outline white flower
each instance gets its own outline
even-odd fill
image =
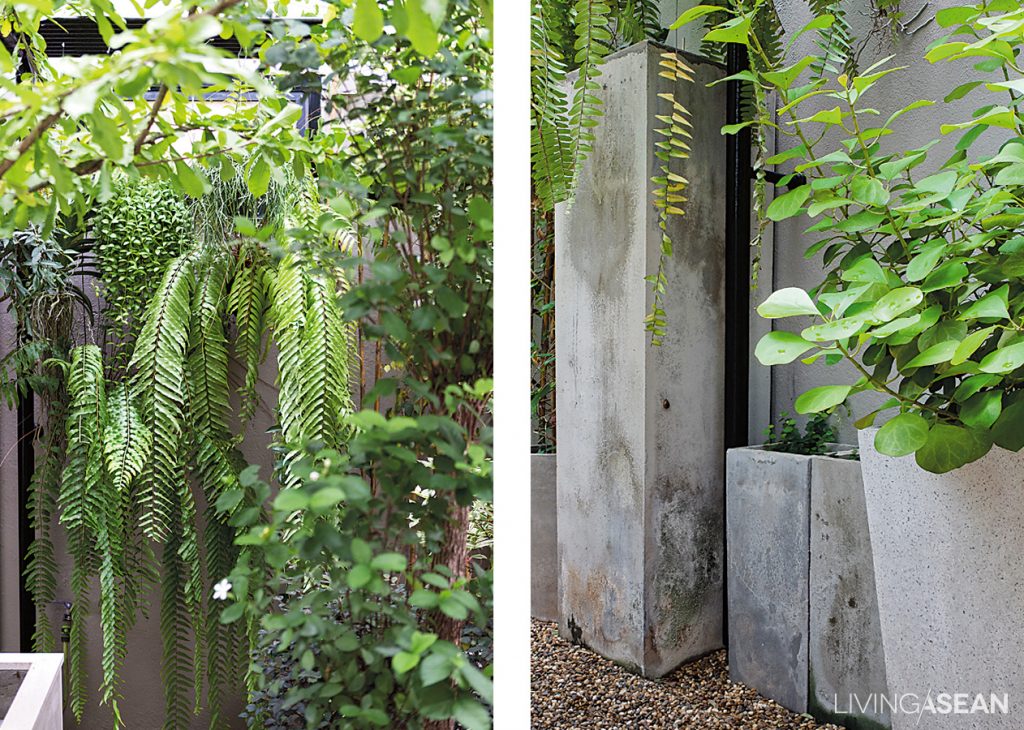
[[[309,476],[309,477],[311,481],[315,481],[319,480],[321,474],[317,471],[312,471]]]
[[[232,588],[232,584],[225,578],[219,581],[214,587],[213,596],[214,600],[226,600],[230,591]]]

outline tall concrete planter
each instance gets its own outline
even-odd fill
[[[729,665],[731,679],[753,688],[792,710],[857,729],[889,727],[886,708],[862,708],[846,699],[850,696],[884,695],[887,687],[875,591],[873,566],[859,461],[828,456],[806,456],[750,447],[729,450],[727,458],[726,514]]]
[[[1024,625],[1024,456],[994,447],[984,459],[940,476],[920,469],[912,456],[896,458],[880,455],[873,447],[875,429],[860,433],[868,519],[874,555],[882,634],[886,649],[886,667],[891,695],[902,707],[893,717],[893,730],[919,727],[940,730],[975,728],[1017,730],[1024,726],[1024,675],[1020,649]]]
[[[531,549],[530,553],[531,583],[531,617],[547,621],[557,621],[559,616],[558,565],[557,475],[557,458],[555,454],[531,454]]]
[[[726,163],[724,138],[715,134],[725,104],[724,85],[707,86],[724,75],[723,68],[687,56],[694,81],[666,78],[661,62],[670,49],[646,41],[607,57],[595,95],[604,100],[603,117],[580,177],[574,202],[555,208],[555,259],[558,432],[558,541],[561,634],[637,672],[655,678],[722,645],[723,493],[724,212]],[[699,182],[688,188],[687,216],[671,216],[666,228],[676,250],[664,263],[669,286],[662,303],[670,324],[661,347],[653,346],[643,323],[653,304],[652,288],[644,280],[658,273],[663,240],[651,178],[662,174],[656,152],[667,104],[663,95],[673,96],[693,114],[693,128],[707,130],[684,164],[674,160],[672,171]]]

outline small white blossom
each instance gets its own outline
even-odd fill
[[[219,581],[214,587],[213,596],[214,600],[226,600],[230,591],[232,588],[232,584],[225,578]]]
[[[309,477],[311,481],[318,481],[321,475],[318,471],[312,471],[309,476]]]

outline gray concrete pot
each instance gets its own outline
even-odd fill
[[[844,701],[848,695],[886,694],[883,648],[877,614],[871,546],[868,535],[859,461],[828,456],[803,456],[750,447],[729,450],[727,460],[727,532],[729,652],[730,677],[793,710],[853,728],[888,728],[889,718],[884,708],[861,708]]]
[[[559,621],[558,562],[557,485],[557,463],[555,454],[531,454],[531,617],[547,621]]]
[[[1021,658],[1024,612],[1024,455],[995,448],[981,460],[944,475],[930,474],[917,466],[913,456],[898,458],[883,456],[874,450],[874,429],[860,432],[866,502],[874,556],[880,615],[890,692],[905,708],[894,714],[893,730],[918,727],[939,730],[967,728],[1024,728],[1024,671]],[[942,694],[968,694],[964,701],[971,710],[962,714],[955,712],[956,697],[942,698]],[[979,692],[986,707],[973,708]],[[955,711],[943,713],[946,701],[953,705]],[[914,713],[915,703],[925,710]],[[1004,714],[1002,700],[1009,701]]]

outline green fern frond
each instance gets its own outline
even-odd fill
[[[578,67],[578,75],[573,85],[572,99],[569,114],[572,171],[569,189],[575,191],[583,163],[592,151],[594,132],[601,115],[600,83],[596,80],[601,76],[600,67],[609,51],[611,36],[609,29],[611,7],[602,0],[579,0],[575,5],[575,23],[576,35],[574,60]]]
[[[127,491],[143,469],[152,449],[152,435],[147,427],[143,424],[136,405],[130,393],[127,383],[119,383],[110,385],[107,395],[108,416],[103,435],[103,439],[106,462],[115,490],[119,495]]]
[[[821,51],[809,68],[813,78],[821,78],[829,74],[852,73],[855,69],[855,55],[853,51],[853,33],[845,10],[837,0],[808,0],[809,7],[816,18],[829,14],[834,15],[834,20],[830,27],[821,29],[817,33],[816,43]]]
[[[237,686],[240,668],[236,660],[239,653],[239,623],[223,624],[220,620],[222,602],[208,601],[205,630],[207,705],[210,716],[210,729],[217,730],[229,727],[232,718],[224,712],[224,698],[226,689],[231,686]],[[210,583],[216,582],[230,574],[235,565],[239,549],[234,544],[235,529],[221,522],[221,518],[214,509],[207,509],[205,514],[204,543],[206,549],[207,571]]]
[[[191,724],[192,708],[188,693],[193,684],[190,674],[193,669],[191,662],[192,653],[189,649],[189,629],[191,622],[184,595],[187,578],[180,554],[181,542],[181,525],[175,513],[167,523],[167,538],[163,551],[161,563],[161,579],[160,630],[162,641],[161,674],[164,688],[165,706],[164,730],[188,730]]]
[[[565,87],[566,79],[566,65],[549,18],[550,0],[536,0],[533,5],[533,19],[531,37],[531,157],[535,192],[545,210],[550,210],[556,203],[566,201],[570,194],[569,186],[572,175],[572,145],[569,133],[568,99]]]
[[[192,307],[192,320],[189,326],[189,339],[187,361],[187,377],[190,413],[193,427],[214,439],[226,441],[230,438],[228,419],[229,415],[228,350],[224,325],[229,262],[226,254],[220,249],[207,249],[201,258],[197,267],[200,278],[195,290]]]
[[[67,393],[59,387],[53,395],[40,427],[42,431],[37,437],[39,455],[31,481],[28,508],[34,538],[28,549],[26,577],[35,608],[36,622],[32,639],[33,650],[37,652],[52,652],[55,646],[55,637],[48,618],[48,609],[56,596],[57,568],[52,537],[53,524],[65,455],[65,420],[67,409]]]
[[[142,421],[152,434],[153,442],[152,456],[142,475],[139,498],[142,503],[141,525],[144,535],[161,543],[167,535],[170,516],[175,510],[182,483],[182,437],[186,414],[185,363],[194,279],[195,254],[188,253],[172,261],[150,306],[132,358],[134,372],[133,390],[140,394]]]
[[[259,401],[256,386],[259,368],[266,355],[265,339],[266,319],[270,306],[270,273],[266,251],[259,244],[248,242],[240,246],[231,282],[227,305],[228,312],[234,316],[237,335],[232,345],[237,358],[245,368],[243,384],[239,391],[242,397],[241,420],[245,422],[252,418]]]

